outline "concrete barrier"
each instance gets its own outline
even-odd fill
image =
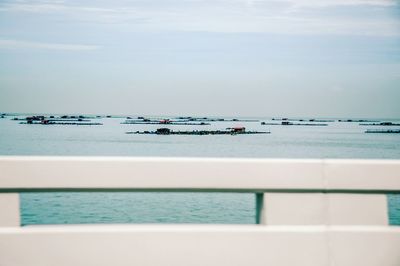
[[[387,202],[385,193],[400,193],[400,160],[294,160],[272,159],[209,159],[99,157],[0,157],[0,266],[87,265],[218,265],[333,266],[361,265],[366,266],[400,266],[400,228],[388,225]],[[259,224],[249,225],[52,225],[20,226],[19,191],[179,191],[252,192],[257,194],[256,210]]]

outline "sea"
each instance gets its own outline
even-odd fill
[[[29,114],[12,114],[0,119],[0,155],[74,156],[112,156],[201,157],[224,158],[338,158],[361,159],[400,159],[400,134],[374,134],[364,133],[368,129],[399,129],[400,126],[364,126],[357,122],[338,122],[339,117],[327,122],[327,126],[263,125],[261,123],[282,123],[270,117],[224,117],[225,121],[212,122],[208,125],[164,125],[120,124],[127,120],[125,116],[96,117],[91,121],[103,124],[95,126],[21,124],[13,118],[22,119]],[[255,195],[251,193],[244,193],[130,192],[75,192],[61,193],[47,192],[39,193],[27,192],[21,194],[21,215],[22,225],[41,224],[125,223],[210,223],[233,224],[255,224]],[[175,131],[208,130],[224,130],[235,127],[245,127],[247,131],[267,131],[271,134],[243,135],[167,135],[145,134],[126,134],[126,132],[147,131],[154,131],[163,126]],[[391,225],[400,225],[400,197],[396,195],[388,195],[388,211]],[[380,119],[374,121],[400,123],[400,120]],[[148,117],[152,119],[175,118],[166,116]],[[292,123],[310,123],[294,121]]]

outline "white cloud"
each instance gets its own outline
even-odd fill
[[[362,5],[371,6],[392,6],[396,5],[396,1],[394,0],[284,0],[288,2],[289,2],[293,5],[299,7],[310,7],[314,8],[319,7],[343,6],[364,6]]]
[[[112,25],[124,30],[135,31],[197,31],[220,32],[260,32],[294,34],[339,34],[362,35],[400,35],[400,22],[398,17],[376,18],[369,16],[351,16],[343,17],[334,10],[328,18],[318,11],[328,12],[336,7],[388,8],[396,8],[397,2],[393,0],[213,0],[182,0],[178,1],[166,0],[159,0],[113,1],[108,5],[87,1],[76,4],[65,1],[35,0],[24,0],[26,1],[11,2],[0,5],[0,12],[17,12],[51,14],[57,14],[59,20],[63,20],[68,24],[70,21]]]
[[[34,42],[25,41],[13,40],[0,40],[0,50],[1,48],[12,49],[42,49],[55,50],[78,51],[83,51],[94,50],[99,48],[101,47],[93,45],[71,44],[52,43]]]

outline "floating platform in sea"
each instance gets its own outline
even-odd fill
[[[365,126],[400,126],[400,123],[386,122],[382,122],[380,123],[361,123],[358,125]]]
[[[396,133],[400,133],[400,129],[369,129],[364,132],[366,133],[386,133],[391,134]]]
[[[379,122],[381,121],[376,120],[372,120],[360,119],[356,120],[358,119],[352,120],[354,119],[339,119],[338,122],[351,122],[366,123]]]
[[[323,119],[305,119],[299,118],[301,119],[285,118],[272,118],[273,121],[288,121],[305,122],[315,122],[322,123],[335,122],[335,120]]]
[[[78,118],[80,119],[46,119],[50,122],[89,122],[92,120],[88,119],[82,119]]]
[[[275,125],[292,126],[328,126],[328,124],[322,123],[296,123],[285,121],[280,122],[282,123],[271,123],[261,122],[261,125]]]
[[[40,122],[26,121],[28,122],[21,122],[18,124],[26,124],[33,125],[31,124],[44,125],[69,125],[86,126],[92,126],[103,125],[102,123],[86,122],[60,122],[48,121],[44,120]]]
[[[224,118],[217,118],[199,117],[193,117],[187,116],[189,117],[177,117],[175,118],[182,122],[259,122],[259,120],[255,119],[246,119],[228,118],[230,119]]]
[[[226,130],[204,130],[182,131],[175,131],[171,130],[168,128],[160,128],[155,131],[144,131],[126,132],[126,134],[134,134],[165,135],[229,135],[250,134],[270,134],[271,132],[250,131],[246,131],[245,128],[234,128]]]
[[[253,119],[240,119],[232,118],[234,119],[216,118],[209,118],[205,117],[201,118],[187,117],[177,117],[173,119],[167,118],[153,119],[142,117],[137,117],[137,119],[132,119],[132,117],[127,117],[127,120],[121,124],[124,124],[137,124],[157,124],[159,121],[161,125],[162,124],[183,123],[188,123],[187,125],[200,125],[209,125],[209,122],[259,122],[259,120]]]
[[[161,121],[151,121],[133,120],[127,120],[123,122],[120,123],[123,124],[136,124],[155,125],[210,125],[210,123],[201,122],[199,123],[189,122],[171,121],[167,122]]]
[[[23,118],[17,117],[15,117],[10,120],[19,121],[44,121],[46,120],[56,122],[63,122],[61,121],[70,122],[75,122],[79,121],[84,122],[89,122],[91,118],[92,119],[97,119],[94,117],[90,117],[81,115],[77,115],[67,116],[68,115],[58,116],[51,115],[49,116],[38,115],[36,116],[28,116]]]

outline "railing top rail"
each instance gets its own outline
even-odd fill
[[[248,192],[329,192],[358,193],[400,193],[400,160],[301,159],[227,159],[205,158],[169,158],[139,157],[74,157],[0,156],[0,192],[45,191],[172,191],[225,191]]]

